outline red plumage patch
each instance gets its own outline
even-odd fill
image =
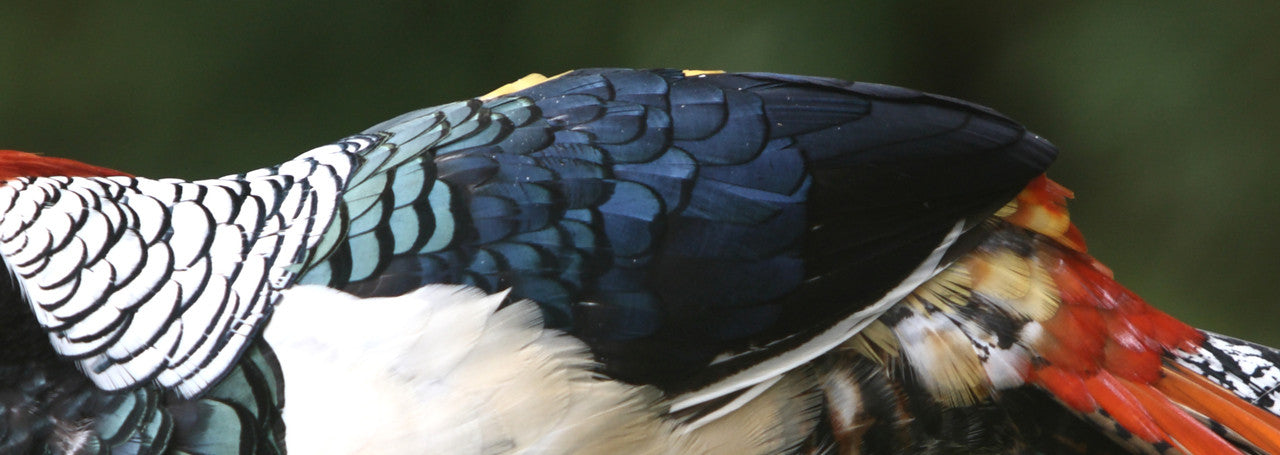
[[[1194,416],[1205,416],[1244,438],[1251,445],[1271,452],[1280,449],[1280,418],[1265,412],[1216,385],[1166,360],[1169,350],[1197,348],[1206,338],[1201,332],[1148,305],[1141,297],[1114,281],[1112,271],[1086,253],[1083,238],[1068,217],[1065,204],[1072,192],[1042,176],[1033,181],[1015,200],[1014,209],[1004,220],[1047,237],[1040,250],[1059,293],[1058,312],[1040,323],[1044,330],[1033,348],[1039,358],[1026,380],[1044,388],[1072,409],[1086,413],[1103,411],[1128,431],[1146,442],[1165,442],[1189,454],[1239,453],[1238,449]]]
[[[1097,403],[1089,392],[1080,374],[1068,371],[1055,365],[1045,365],[1031,371],[1029,381],[1038,383],[1064,403],[1073,409],[1080,412],[1091,412],[1099,408]]]
[[[1057,264],[1049,270],[1059,289],[1061,302],[1059,312],[1044,324],[1046,335],[1041,341],[1042,355],[1049,363],[1081,373],[1090,373],[1102,368],[1120,377],[1144,383],[1151,383],[1159,379],[1163,354],[1168,350],[1194,347],[1203,342],[1204,336],[1193,328],[1150,306],[1139,297],[1113,280],[1110,275],[1094,266],[1095,260],[1082,252],[1054,249],[1048,252],[1056,256]]]
[[[0,150],[0,182],[6,181],[21,177],[48,177],[57,176],[80,177],[109,176],[129,176],[129,174],[114,170],[91,165],[68,159],[48,157],[30,153],[11,150]]]
[[[1125,386],[1126,382],[1111,375],[1104,370],[1085,379],[1086,389],[1097,402],[1100,408],[1104,410],[1119,423],[1135,435],[1147,442],[1156,442],[1166,439],[1165,434],[1147,412],[1138,398],[1131,393]]]
[[[1053,239],[1063,246],[1076,251],[1084,252],[1087,248],[1083,236],[1069,219],[1066,200],[1073,197],[1073,192],[1061,185],[1041,175],[1030,182],[1027,186],[1016,198],[1014,202],[1015,211],[1005,217],[1006,221],[1039,233]]]

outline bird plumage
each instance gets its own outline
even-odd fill
[[[482,97],[411,112],[277,166],[209,181],[153,180],[62,160],[12,152],[0,153],[0,256],[11,275],[0,316],[11,349],[0,358],[0,401],[10,418],[0,443],[26,451],[49,447],[146,453],[283,451],[283,420],[300,423],[287,439],[302,448],[315,433],[338,433],[343,421],[323,414],[327,394],[380,383],[346,397],[354,443],[343,450],[425,449],[447,440],[480,450],[812,453],[948,452],[1280,451],[1280,421],[1275,414],[1275,350],[1191,329],[1146,304],[1090,257],[1064,206],[1070,192],[1041,175],[1058,153],[1048,142],[990,109],[962,101],[889,86],[790,75],[662,70],[593,69],[521,80]],[[471,287],[444,291],[441,282]]]
[[[822,399],[806,377],[787,378],[775,383],[732,416],[709,425],[670,419],[659,389],[600,379],[585,343],[562,332],[544,327],[537,305],[528,301],[508,302],[506,293],[488,295],[471,287],[431,285],[402,296],[362,299],[327,287],[306,285],[286,291],[275,320],[265,335],[280,357],[285,377],[313,377],[314,381],[291,381],[287,390],[285,415],[291,434],[329,436],[291,440],[290,449],[302,453],[422,453],[424,446],[436,453],[545,453],[590,454],[782,453],[799,445],[814,428]]]

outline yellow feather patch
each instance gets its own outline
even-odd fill
[[[1013,201],[997,212],[996,216],[1014,225],[1019,226],[1053,239],[1062,245],[1077,251],[1085,252],[1086,248],[1083,237],[1071,222],[1066,206],[1066,200],[1074,196],[1071,191],[1042,175],[1032,181]]]
[[[1018,203],[1016,199],[1011,201],[1006,204],[993,214],[994,217],[1001,218],[1007,218],[1011,216],[1017,212],[1018,208]]]
[[[954,315],[956,307],[968,305],[973,285],[966,266],[959,264],[947,268],[932,279],[923,284],[905,299],[903,303],[917,313],[927,313],[935,310]]]
[[[569,72],[567,71],[550,77],[547,77],[539,73],[532,73],[521,78],[515,81],[504,85],[480,97],[480,100],[487,101],[505,95],[529,88],[560,77]]]
[[[1056,314],[1059,304],[1058,293],[1052,278],[1038,256],[1025,257],[1007,249],[1002,249],[992,252],[970,254],[964,262],[971,271],[973,292],[984,297],[1013,314],[1037,321],[1044,321]]]
[[[892,359],[899,357],[900,353],[900,347],[892,329],[880,321],[874,321],[856,335],[844,343],[843,348],[857,353],[886,367]]]
[[[716,74],[722,74],[725,72],[722,70],[689,70],[688,69],[681,71],[685,77],[692,77],[705,75]]]
[[[1029,229],[1055,239],[1067,232],[1071,222],[1069,216],[1064,212],[1044,205],[1020,204],[1017,211],[1009,218],[1014,218],[1016,223]]]

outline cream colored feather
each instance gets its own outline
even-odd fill
[[[687,422],[671,418],[659,390],[620,383],[596,374],[585,344],[558,331],[542,329],[536,305],[523,301],[497,310],[506,294],[487,295],[469,287],[432,285],[401,297],[361,299],[321,286],[299,286],[287,292],[265,334],[280,359],[285,374],[287,441],[290,452],[304,454],[640,454],[775,454],[797,445],[812,431],[821,400],[814,377],[801,368],[762,388],[757,396],[714,418]]]

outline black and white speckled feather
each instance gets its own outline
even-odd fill
[[[102,390],[121,390],[153,381],[186,397],[195,397],[224,375],[253,338],[275,302],[277,291],[290,284],[306,257],[334,216],[342,184],[356,159],[350,152],[369,145],[371,141],[356,139],[317,149],[280,166],[230,178],[193,182],[125,177],[45,177],[10,181],[0,189],[0,211],[7,213],[0,225],[0,253],[57,354],[75,360],[82,371]]]
[[[1242,398],[1276,415],[1280,415],[1280,352],[1273,348],[1218,334],[1205,332],[1209,339],[1194,352],[1176,352],[1176,361],[1182,365],[1231,391]]]

